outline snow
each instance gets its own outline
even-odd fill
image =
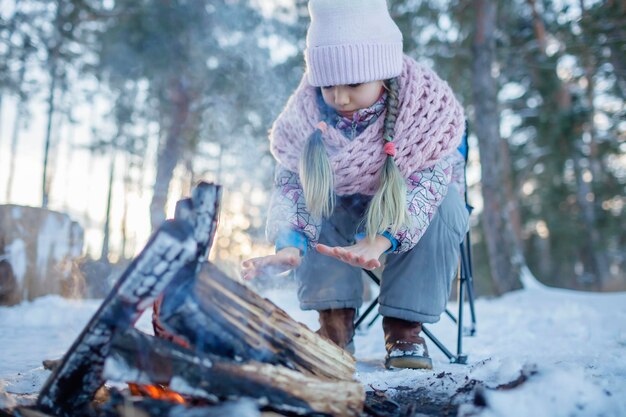
[[[380,320],[368,331],[360,331],[356,338],[357,378],[369,390],[380,390],[390,397],[402,390],[424,388],[432,398],[444,398],[459,405],[458,415],[486,417],[626,416],[626,293],[588,293],[549,288],[539,284],[497,298],[477,300],[478,330],[476,337],[464,337],[464,351],[469,354],[469,363],[465,365],[450,364],[433,344],[429,342],[429,350],[434,362],[434,370],[387,370],[383,368],[384,349]],[[100,304],[98,300],[69,301],[56,296],[47,296],[12,307],[0,307],[0,408],[32,402],[50,372],[43,370],[41,360],[59,358],[69,346]],[[295,319],[317,329],[316,312],[299,311],[295,289],[287,287],[268,291],[263,294],[288,312]],[[445,316],[441,321],[429,327],[448,347],[455,347],[455,328]],[[137,325],[144,331],[150,328],[150,314],[148,310]],[[487,406],[474,405],[474,396],[480,396]]]
[[[538,281],[527,266],[523,265],[521,272],[521,277],[520,277],[522,284],[523,288],[531,290],[546,288],[543,284]]]

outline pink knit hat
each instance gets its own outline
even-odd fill
[[[305,54],[308,81],[313,86],[327,86],[342,85],[388,79],[398,76],[401,72],[403,59],[402,46],[402,34],[390,16],[385,0],[309,0],[309,10],[311,21],[307,35],[307,47]]]

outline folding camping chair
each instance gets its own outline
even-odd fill
[[[421,327],[425,335],[444,353],[451,363],[462,364],[467,364],[467,355],[463,353],[462,346],[463,335],[474,336],[476,332],[476,318],[474,304],[474,297],[472,268],[471,247],[470,232],[468,231],[463,242],[460,245],[460,261],[458,277],[458,315],[456,316],[446,307],[445,313],[457,326],[457,340],[456,355],[451,352],[437,337],[424,326]],[[354,325],[358,329],[372,312],[379,302],[378,295],[359,317]],[[471,320],[471,324],[469,328],[463,328],[465,294],[466,292],[470,310]],[[461,144],[458,149],[463,155],[467,164],[468,152],[468,129],[466,125],[466,129]],[[379,287],[380,285],[380,279],[371,271],[367,270],[363,270]],[[374,324],[380,315],[378,313],[367,323],[366,328],[368,329]],[[467,186],[465,193],[466,206],[471,215],[473,207],[467,204]]]

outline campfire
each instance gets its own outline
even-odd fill
[[[173,416],[259,416],[266,412],[293,415],[359,416],[365,400],[364,387],[354,380],[355,360],[351,355],[292,319],[281,309],[223,273],[207,260],[217,225],[221,189],[217,185],[202,183],[193,190],[192,197],[178,202],[175,219],[166,221],[153,235],[143,250],[127,269],[42,388],[35,409],[16,409],[16,415],[89,416]],[[138,331],[133,326],[142,313],[155,302],[154,317],[155,337]],[[97,395],[107,383],[106,396]]]
[[[183,396],[176,392],[171,390],[166,386],[160,385],[144,385],[133,383],[128,384],[130,392],[133,396],[144,397],[148,397],[155,400],[161,400],[171,402],[178,404],[186,404],[187,400]]]

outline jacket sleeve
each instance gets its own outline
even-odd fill
[[[391,253],[400,253],[405,252],[413,248],[424,234],[445,196],[447,194],[452,174],[452,166],[446,157],[431,167],[416,172],[410,175],[407,180],[407,203],[410,220],[410,224],[397,231],[393,236],[397,242],[397,246]]]
[[[275,172],[274,185],[269,207],[266,234],[269,241],[277,245],[277,250],[286,246],[294,246],[305,252],[308,245],[318,241],[321,227],[321,219],[314,218],[309,212],[306,206],[302,186],[298,174],[288,170],[278,164]]]

